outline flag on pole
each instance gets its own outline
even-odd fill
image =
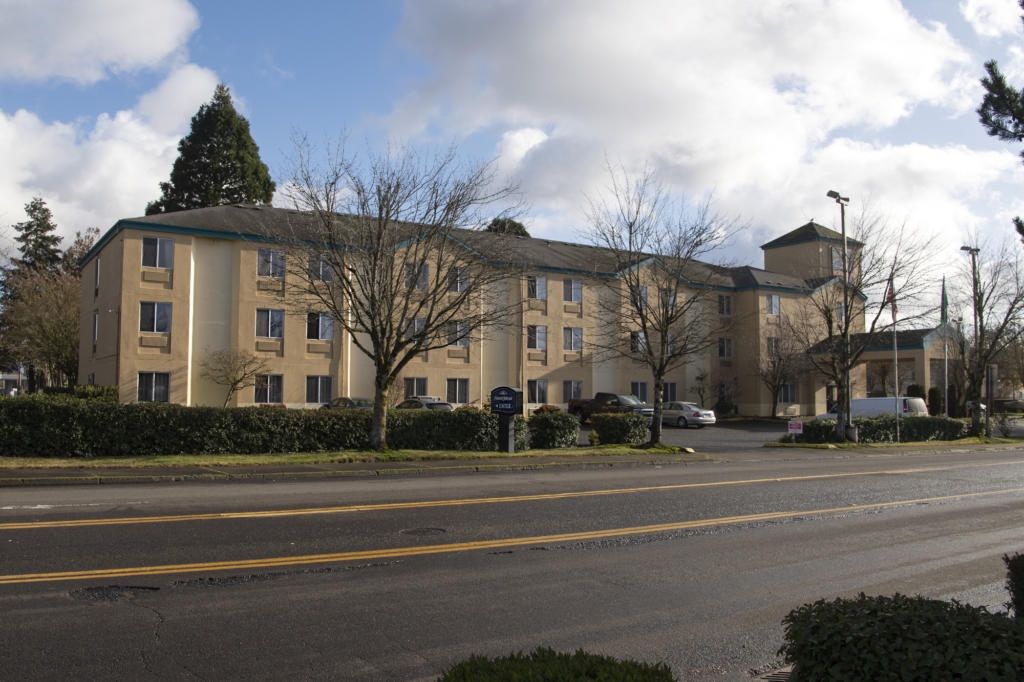
[[[884,304],[888,304],[891,305],[891,310],[893,322],[896,323],[897,311],[897,307],[892,274],[888,281],[884,300]]]
[[[948,302],[945,282],[945,278],[943,275],[941,297],[941,303],[940,324],[944,329],[947,325],[948,319]]]

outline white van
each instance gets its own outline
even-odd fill
[[[928,416],[927,406],[923,398],[917,397],[878,397],[870,398],[852,399],[851,404],[851,418],[870,417],[876,417],[886,414],[895,415],[897,407],[897,401],[899,401],[900,413],[901,417],[920,416]],[[838,416],[834,411],[816,416],[817,419],[834,419]]]

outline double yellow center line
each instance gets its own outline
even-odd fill
[[[975,498],[1024,492],[1023,487],[990,491],[811,510],[775,512],[590,531],[478,541],[312,555],[197,563],[12,575],[0,575],[0,585],[6,584],[114,578],[229,570],[246,570],[303,565],[389,559],[422,555],[592,540],[613,537],[676,531],[697,528],[875,509],[970,498]]]

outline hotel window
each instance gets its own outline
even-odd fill
[[[322,257],[316,254],[311,254],[308,258],[308,266],[310,281],[333,282],[333,271],[328,262]]]
[[[140,322],[139,331],[144,332],[169,333],[170,329],[171,313],[171,303],[145,302],[140,302]]]
[[[772,358],[778,357],[779,353],[779,337],[766,337],[766,351],[768,356]]]
[[[527,325],[527,349],[546,350],[546,335],[547,327],[543,325]]]
[[[582,381],[578,380],[563,380],[563,402],[568,402],[569,400],[582,398]]]
[[[138,387],[137,398],[138,402],[169,402],[169,373],[149,372],[138,372]]]
[[[284,278],[285,269],[284,264],[284,252],[279,250],[259,248],[258,251],[258,275],[264,277],[269,277],[281,279]]]
[[[766,314],[776,316],[780,314],[780,302],[779,295],[775,294],[768,294],[765,296],[766,306]]]
[[[462,293],[468,288],[469,282],[469,278],[468,269],[464,267],[453,267],[449,275],[449,291],[455,293]]]
[[[581,280],[573,279],[565,279],[563,285],[563,297],[565,302],[573,302],[580,303],[582,299],[582,284]]]
[[[307,340],[332,340],[333,336],[333,320],[328,314],[324,313],[311,312],[307,314]]]
[[[145,237],[143,239],[142,264],[145,267],[153,267],[167,269],[173,268],[173,252],[174,240],[165,238]]]
[[[662,397],[664,402],[672,402],[677,400],[677,382],[664,382],[662,388]]]
[[[669,314],[675,313],[677,302],[677,293],[674,289],[668,288],[661,289],[661,305],[663,310]]]
[[[733,350],[732,347],[732,338],[728,337],[720,337],[718,340],[718,354],[720,358],[731,358]]]
[[[841,247],[831,247],[831,253],[832,269],[833,275],[842,276],[843,272],[842,263],[842,259],[843,251]],[[847,271],[852,274],[854,268],[853,253],[847,248]]]
[[[637,286],[631,288],[631,294],[630,301],[634,309],[639,310],[645,309],[647,304],[647,286]]]
[[[425,328],[425,318],[416,318],[407,321],[406,328],[406,339],[416,339],[417,343],[416,345],[423,345],[423,338],[416,338]]]
[[[459,347],[469,347],[469,334],[468,323],[463,320],[447,322],[448,340],[448,345]]]
[[[93,336],[92,340],[94,349],[98,341],[99,323],[99,317],[98,313],[93,313]]]
[[[417,264],[413,263],[405,263],[406,289],[426,290],[429,282],[429,264],[421,262]]]
[[[732,299],[731,295],[718,295],[718,309],[719,315],[732,315]]]
[[[648,385],[647,382],[631,382],[631,394],[639,398],[641,402],[647,402],[647,395],[648,397],[647,389]]]
[[[532,299],[546,300],[547,296],[546,285],[546,277],[542,276],[527,276],[527,298]]]
[[[569,351],[582,352],[582,328],[574,327],[563,328],[563,349]]]
[[[427,379],[424,377],[408,377],[404,379],[404,397],[407,398],[420,395],[427,395]]]
[[[845,323],[845,307],[844,302],[840,301],[836,303],[836,324],[841,328]]]
[[[786,403],[793,403],[797,402],[797,388],[796,384],[789,383],[781,386],[779,393],[779,402]]]
[[[256,336],[263,338],[283,338],[284,314],[284,310],[268,309],[256,309]]]
[[[327,404],[331,402],[332,396],[332,381],[330,376],[306,376],[306,403],[317,404]]]
[[[639,353],[646,352],[647,348],[647,343],[645,334],[641,331],[630,332],[630,352],[635,353]]]
[[[99,292],[100,274],[100,258],[97,257],[95,260],[94,277],[94,297],[98,296]]]
[[[547,380],[543,379],[536,380],[527,380],[527,401],[530,403],[547,403]]]
[[[283,402],[283,375],[256,375],[255,379],[254,394],[254,402],[258,404],[279,404]]]
[[[468,393],[469,383],[469,379],[465,378],[450,378],[446,380],[447,391],[446,396],[447,402],[454,404],[464,404],[469,402]]]

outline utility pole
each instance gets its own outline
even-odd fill
[[[857,437],[852,425],[851,405],[850,352],[849,322],[851,318],[849,294],[849,280],[848,248],[845,224],[845,208],[849,201],[849,197],[844,197],[834,190],[827,191],[827,197],[834,199],[840,207],[841,215],[842,251],[841,255],[843,290],[843,334],[842,353],[843,373],[842,380],[844,397],[842,401],[843,423],[843,438],[856,441]]]

